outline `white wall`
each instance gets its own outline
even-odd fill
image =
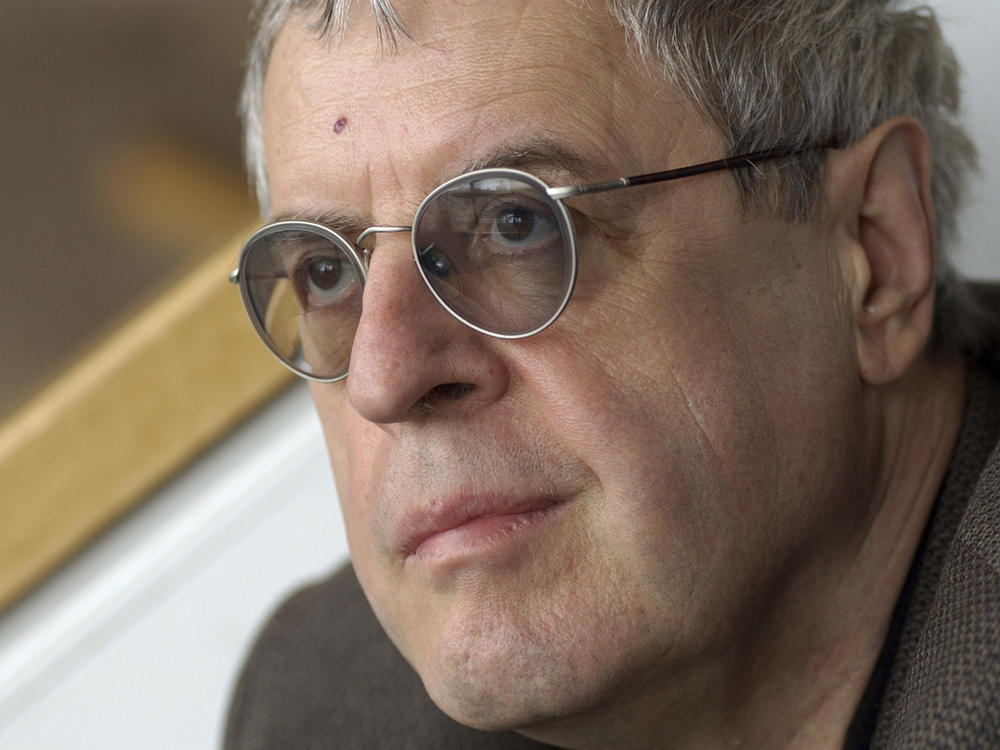
[[[972,197],[965,215],[962,248],[958,258],[960,265],[968,274],[979,277],[1000,278],[1000,142],[996,135],[1000,117],[1000,56],[996,47],[1000,34],[1000,3],[996,0],[935,0],[927,4],[938,9],[947,35],[965,70],[965,98],[966,120],[981,152],[982,178],[976,182]]]
[[[3,750],[178,748],[192,750],[217,746],[224,707],[237,666],[256,628],[282,593],[304,580],[326,571],[346,557],[346,547],[318,426],[306,390],[299,385],[164,490],[20,606],[0,619],[0,746]],[[1000,121],[1000,94],[996,87],[997,57],[993,47],[1000,36],[1000,4],[994,0],[938,0],[947,28],[967,71],[967,114],[982,148],[984,179],[968,212],[962,265],[974,275],[1000,278],[1000,255],[995,244],[1000,233],[1000,147],[991,136]]]

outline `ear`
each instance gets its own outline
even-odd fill
[[[935,233],[931,185],[931,156],[929,139],[919,122],[909,117],[897,117],[877,127],[856,143],[830,158],[838,163],[829,170],[830,179],[845,181],[848,199],[840,202],[852,238],[847,266],[858,363],[863,380],[877,386],[900,377],[921,354],[931,333],[934,301],[934,251]]]

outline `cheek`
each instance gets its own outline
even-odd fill
[[[597,478],[601,499],[591,526],[616,553],[635,557],[631,564],[647,566],[653,561],[670,559],[675,576],[678,569],[693,570],[699,560],[716,555],[721,529],[736,514],[748,514],[749,497],[766,495],[774,486],[775,459],[769,421],[753,392],[754,382],[735,377],[736,363],[711,353],[711,348],[678,340],[667,342],[659,335],[625,337],[594,332],[590,335],[540,343],[539,356],[517,356],[523,387],[530,392],[532,419],[546,421],[546,430],[558,436],[564,447]],[[713,385],[717,376],[730,385],[720,394]],[[571,380],[561,375],[572,371]]]
[[[374,505],[368,501],[368,494],[372,489],[366,480],[372,475],[376,443],[380,432],[379,428],[361,419],[348,404],[343,383],[325,384],[310,383],[312,395],[322,427],[349,543],[352,559],[366,559],[372,555],[371,536],[367,531],[370,525],[369,511]]]
[[[796,534],[790,525],[812,523],[807,510],[789,515],[788,510],[811,494],[805,484],[822,484],[826,457],[813,456],[808,448],[817,434],[834,430],[850,394],[837,394],[825,401],[816,400],[816,392],[829,392],[829,369],[844,365],[835,317],[820,311],[808,322],[782,308],[804,309],[773,291],[774,304],[760,305],[761,294],[714,294],[680,274],[672,274],[672,282],[649,283],[607,294],[569,311],[549,333],[510,348],[509,358],[534,403],[533,411],[598,478],[605,504],[598,527],[627,541],[623,548],[639,558],[668,560],[711,577],[711,570],[759,569],[771,564],[758,553],[776,533]]]
[[[552,431],[563,436],[605,482],[627,482],[636,487],[690,487],[716,484],[721,474],[732,484],[745,484],[750,474],[758,478],[770,471],[777,451],[775,431],[754,348],[735,331],[714,301],[698,295],[666,294],[650,289],[639,293],[610,295],[606,303],[591,305],[586,316],[568,317],[563,327],[546,340],[524,342],[511,356],[533,396],[545,402],[535,410],[553,420]]]
[[[743,600],[770,563],[760,559],[761,540],[774,532],[771,520],[776,513],[776,455],[770,424],[753,393],[753,381],[735,378],[735,363],[687,341],[667,344],[654,338],[603,341],[599,347],[590,336],[588,347],[569,340],[547,344],[543,370],[540,356],[518,358],[524,381],[532,379],[532,419],[546,421],[546,430],[560,437],[564,448],[591,471],[599,485],[587,503],[587,561],[581,568],[589,570],[606,593],[617,593],[616,607],[642,602],[646,613],[633,613],[635,628],[655,623],[687,648],[701,649],[708,642],[723,642],[742,608],[731,603]],[[716,376],[734,384],[721,397],[713,387]],[[618,345],[629,353],[630,367],[622,366],[624,350],[616,352]],[[558,375],[573,371],[571,381]]]
[[[345,417],[347,407],[343,383],[326,384],[310,382],[309,386],[323,432],[339,495],[344,498],[349,470],[352,464],[351,447],[352,441],[348,438]]]

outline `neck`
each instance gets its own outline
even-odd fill
[[[836,556],[828,560],[812,584],[818,592],[833,592],[820,598],[811,623],[816,633],[825,633],[826,650],[801,653],[799,664],[811,664],[812,673],[798,669],[799,676],[814,680],[813,708],[783,746],[776,741],[769,746],[796,748],[841,748],[847,731],[880,656],[895,607],[904,586],[944,478],[960,428],[964,406],[967,371],[964,362],[937,363],[922,359],[902,378],[867,394],[868,424],[873,425],[875,463],[863,523],[836,549]],[[793,675],[795,662],[785,662]]]

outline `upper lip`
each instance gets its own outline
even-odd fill
[[[404,556],[412,556],[424,541],[438,534],[457,528],[476,519],[533,512],[547,509],[563,501],[565,497],[553,495],[534,495],[510,493],[491,493],[487,495],[470,493],[461,493],[452,496],[448,499],[405,512],[399,518],[397,539],[401,541],[400,546]]]

